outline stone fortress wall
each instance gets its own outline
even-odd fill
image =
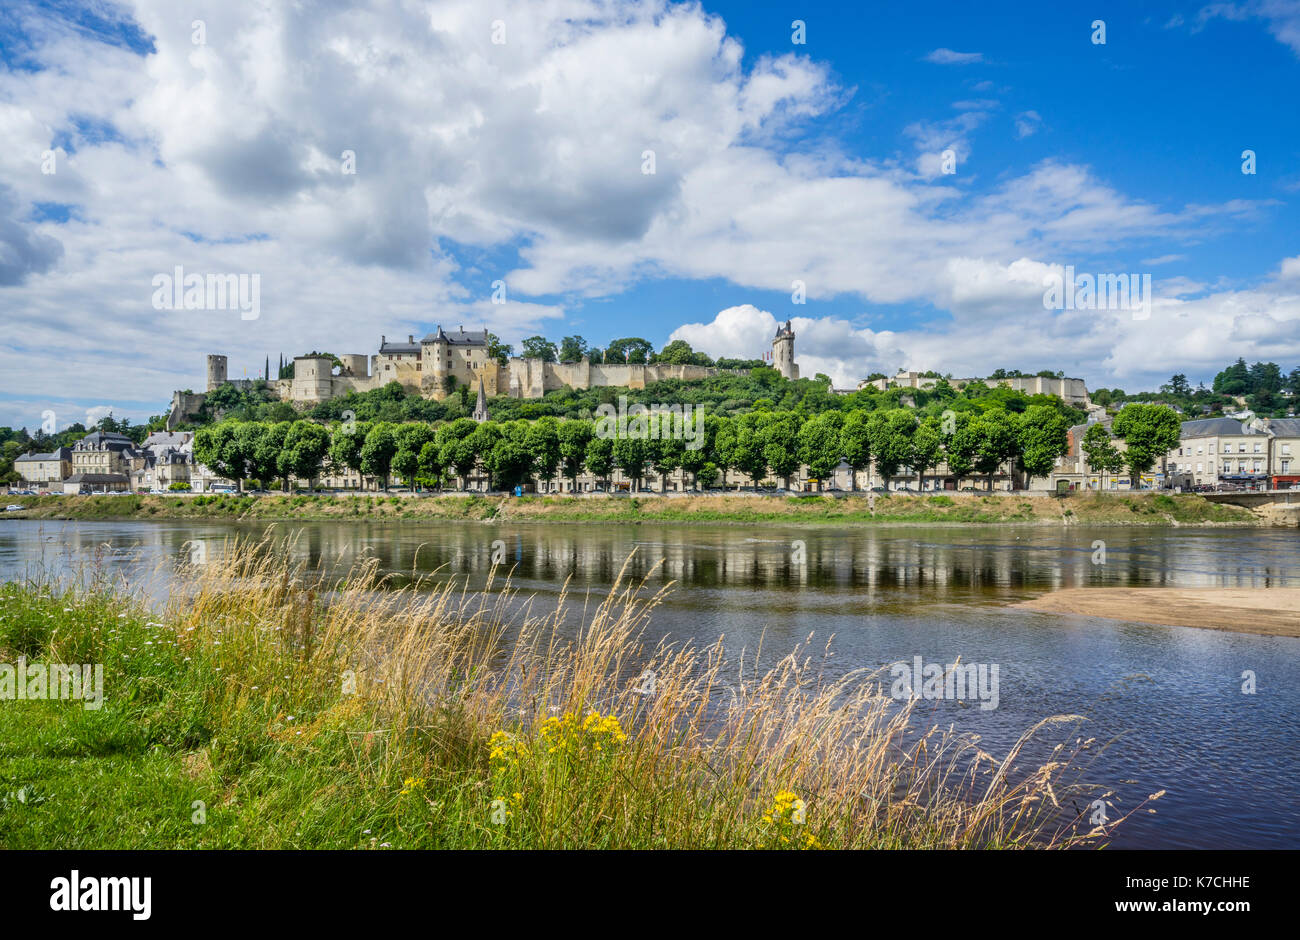
[[[546,362],[538,358],[510,357],[504,365],[489,356],[485,330],[447,332],[440,328],[418,341],[410,334],[404,343],[381,337],[379,352],[370,356],[358,353],[338,355],[339,368],[326,356],[295,356],[293,378],[272,380],[268,385],[279,399],[304,409],[354,391],[359,393],[379,388],[396,381],[429,399],[442,399],[464,384],[474,388],[481,383],[486,395],[536,399],[560,388],[625,387],[639,390],[654,382],[670,379],[689,381],[738,372],[714,367],[666,363],[646,364],[591,363],[586,357],[576,362]],[[227,378],[227,356],[214,354],[207,356],[207,393],[175,392],[167,426],[173,428],[200,410],[205,396],[228,382],[248,389],[255,380]],[[794,335],[788,320],[773,339],[773,363],[783,376],[792,379],[799,377],[793,349]]]

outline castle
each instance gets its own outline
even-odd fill
[[[503,364],[489,354],[487,329],[449,332],[441,327],[419,340],[409,334],[405,342],[391,342],[383,335],[376,355],[347,354],[334,357],[315,355],[294,357],[292,377],[268,382],[274,396],[304,409],[351,392],[366,392],[396,381],[426,398],[442,399],[462,386],[481,386],[487,396],[541,398],[548,391],[566,387],[580,389],[609,386],[642,389],[648,384],[666,379],[697,380],[736,371],[707,366],[660,363],[592,363],[587,356],[576,362],[548,362],[538,358],[511,357]],[[798,368],[794,360],[794,333],[789,320],[777,329],[772,345],[772,364],[786,379],[798,379]],[[174,393],[168,424],[170,430],[200,411],[206,394],[178,391]],[[253,379],[229,380],[226,355],[207,356],[207,393],[228,383],[251,388]]]

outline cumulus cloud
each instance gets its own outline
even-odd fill
[[[844,154],[825,129],[853,91],[839,86],[829,66],[805,55],[749,57],[721,19],[694,5],[618,0],[505,0],[489,14],[477,0],[442,0],[438,4],[237,2],[204,6],[205,43],[193,42],[191,16],[177,17],[171,0],[133,0],[106,34],[22,6],[18,11],[34,67],[0,72],[0,175],[12,193],[0,207],[0,309],[25,320],[24,348],[0,335],[0,393],[18,402],[35,374],[57,376],[60,400],[99,405],[109,373],[115,394],[156,414],[171,389],[199,386],[204,352],[228,353],[233,375],[256,374],[264,360],[328,345],[335,352],[372,352],[380,334],[421,333],[435,323],[485,324],[509,343],[543,330],[592,297],[616,313],[621,293],[645,280],[676,278],[787,292],[800,279],[811,301],[847,295],[868,304],[907,304],[927,311],[932,325],[893,334],[817,317],[795,318],[801,367],[846,381],[902,366],[977,369],[987,342],[1057,368],[1061,352],[1110,371],[1130,364],[1112,349],[1126,334],[1043,313],[1032,279],[1081,255],[1132,250],[1147,240],[1201,237],[1258,209],[1255,203],[1162,207],[1135,199],[1066,157],[1006,172],[980,192],[934,171],[939,152],[952,148],[965,160],[995,107],[985,99],[958,101],[956,116],[916,114],[897,143],[907,156]],[[244,322],[237,311],[156,311],[150,302],[152,277],[178,265],[197,273],[247,273],[261,276],[262,315]],[[674,332],[713,353],[750,356],[770,348],[773,314],[741,307],[738,315]],[[1262,293],[1237,299],[1281,323],[1289,317]],[[926,57],[943,65],[980,61],[983,54],[940,49]],[[56,149],[58,172],[41,174],[35,155]],[[37,205],[67,206],[66,222],[35,214]],[[130,23],[140,42],[104,41]],[[506,282],[509,304],[488,302],[497,280]],[[505,22],[504,43],[492,42],[496,19]]]

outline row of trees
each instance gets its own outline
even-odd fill
[[[477,423],[464,417],[436,426],[425,423],[356,422],[329,429],[317,422],[226,422],[197,432],[194,456],[226,479],[268,483],[348,470],[381,480],[386,488],[393,477],[407,484],[439,487],[452,479],[460,489],[474,476],[486,477],[491,488],[506,488],[532,481],[575,480],[585,471],[607,483],[617,468],[638,490],[650,470],[664,478],[682,469],[693,486],[712,486],[726,471],[737,471],[756,483],[768,480],[789,481],[803,465],[812,478],[827,479],[842,462],[858,472],[874,467],[885,482],[904,473],[915,474],[922,489],[926,474],[944,464],[955,480],[981,475],[991,489],[993,476],[1016,461],[1029,477],[1045,477],[1068,448],[1068,421],[1059,409],[1037,403],[1018,413],[999,408],[925,414],[909,408],[825,412],[810,416],[792,412],[756,411],[733,417],[705,415],[690,437],[603,436],[598,422],[552,418]],[[1126,436],[1127,449],[1111,473],[1126,465],[1133,476],[1146,471],[1178,440],[1178,417],[1167,408],[1132,406],[1116,420],[1116,433]],[[1103,427],[1095,425],[1088,436],[1092,466],[1111,468],[1107,447],[1120,454]]]

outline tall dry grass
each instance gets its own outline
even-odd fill
[[[728,656],[721,639],[709,646],[644,642],[645,627],[666,592],[620,576],[608,596],[586,612],[576,634],[566,628],[566,595],[548,610],[533,610],[507,583],[476,592],[434,573],[398,589],[380,574],[374,559],[358,562],[342,579],[292,560],[286,544],[230,540],[207,563],[191,569],[189,590],[174,595],[163,618],[199,679],[211,725],[225,738],[219,757],[238,770],[243,736],[277,735],[285,748],[326,748],[377,792],[391,797],[405,845],[675,848],[921,848],[1060,847],[1101,844],[1127,814],[1100,829],[1088,825],[1087,805],[1102,795],[1081,779],[1100,746],[1076,734],[1079,716],[1045,717],[1000,757],[985,752],[976,738],[937,726],[919,727],[916,705],[887,698],[874,672],[827,676],[828,647],[815,651],[807,642],[766,669]],[[271,722],[253,705],[278,696],[296,710],[291,723],[278,707]],[[1064,741],[1046,749],[1048,735]]]

